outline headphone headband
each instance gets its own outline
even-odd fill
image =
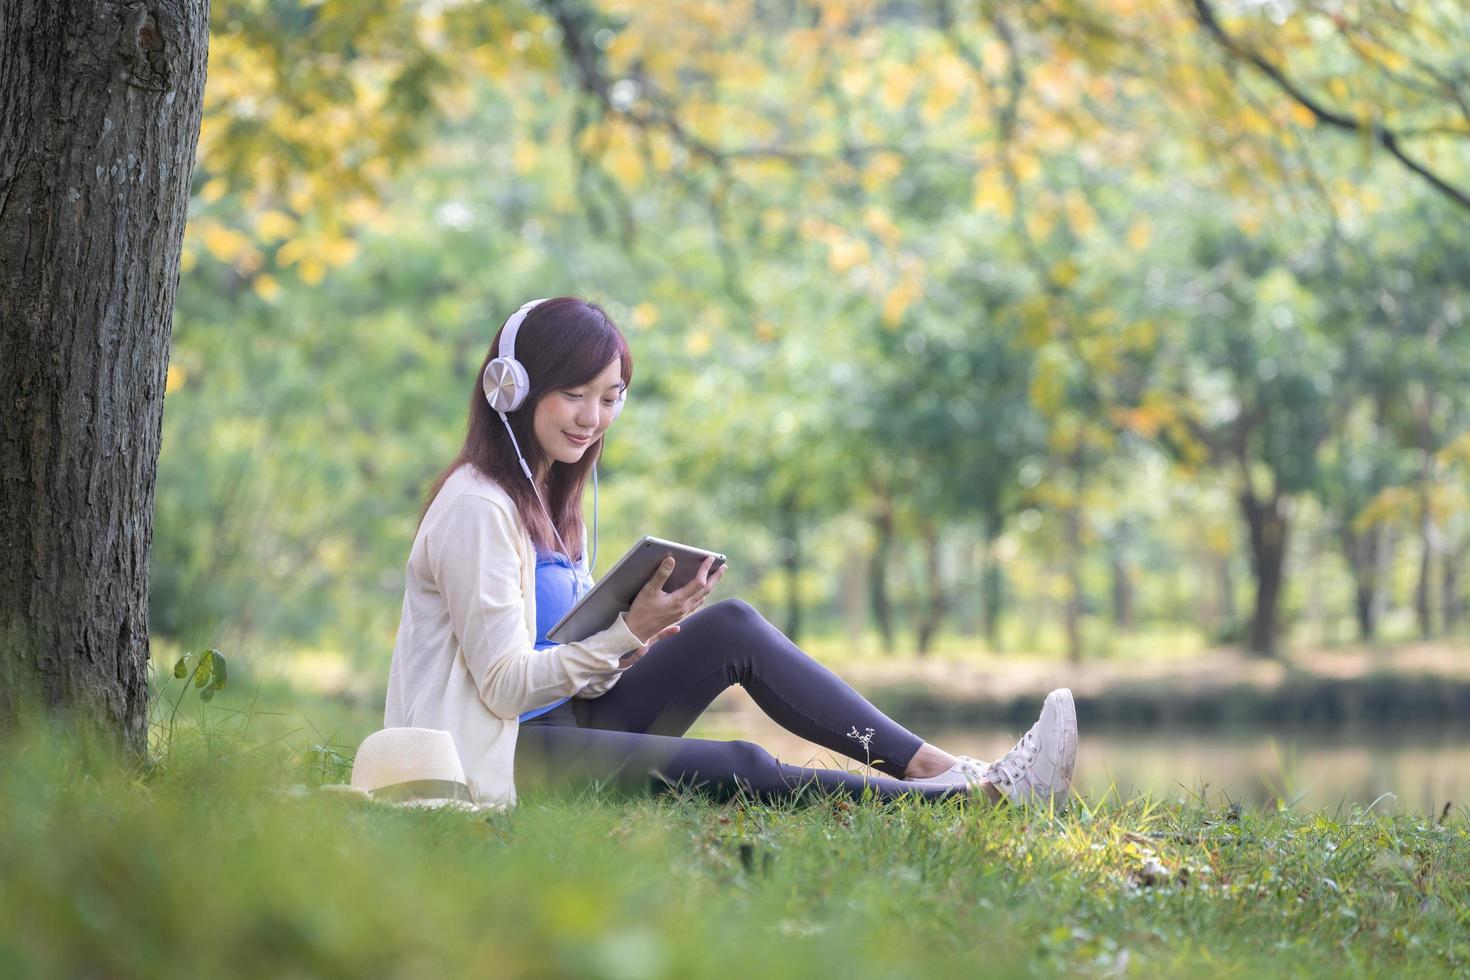
[[[515,341],[519,328],[531,310],[540,304],[546,302],[550,298],[542,298],[529,301],[523,305],[509,317],[502,328],[497,356],[510,359],[515,359]]]

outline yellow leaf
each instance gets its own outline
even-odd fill
[[[1134,221],[1127,232],[1127,243],[1130,249],[1137,251],[1145,249],[1151,240],[1151,224],[1146,218],[1141,218]]]
[[[884,187],[902,171],[902,160],[897,153],[883,152],[874,155],[862,173],[862,182],[865,190],[875,191]]]
[[[891,61],[884,63],[881,70],[882,80],[881,98],[885,105],[892,110],[902,108],[907,102],[914,85],[914,72],[907,64]]]
[[[517,173],[524,175],[534,170],[538,164],[540,155],[539,149],[534,142],[525,139],[517,141],[513,154],[513,166]]]
[[[1055,225],[1054,219],[1046,213],[1036,210],[1030,210],[1026,217],[1026,227],[1028,235],[1034,240],[1039,241],[1045,239],[1049,236]]]
[[[624,144],[609,149],[603,158],[604,168],[624,187],[634,187],[642,181],[645,169],[641,158],[634,147]]]
[[[880,207],[870,206],[863,211],[863,221],[865,226],[883,241],[885,245],[891,248],[896,245],[900,237],[900,230],[886,210]]]
[[[658,321],[659,312],[656,306],[646,301],[636,305],[632,312],[632,323],[636,328],[645,329],[654,325]]]
[[[299,274],[302,280],[310,285],[319,285],[325,277],[326,267],[320,260],[313,258],[305,258],[300,262]]]
[[[277,250],[275,258],[278,265],[284,267],[292,265],[304,258],[306,253],[306,242],[300,238],[286,243]]]
[[[842,237],[832,243],[829,248],[828,259],[829,267],[835,272],[844,273],[869,261],[871,253],[866,243],[856,238]]]
[[[344,266],[352,261],[358,255],[358,246],[355,240],[343,237],[338,237],[321,242],[320,253],[323,259],[329,266],[336,267]]]
[[[281,211],[272,209],[261,213],[257,218],[255,223],[257,232],[261,239],[268,241],[277,241],[287,237],[297,228],[295,219]]]
[[[890,329],[896,328],[901,322],[906,312],[922,295],[922,287],[916,279],[906,279],[901,282],[885,296],[881,313],[883,324]]]
[[[181,364],[169,363],[166,374],[165,395],[171,394],[182,387],[187,379],[187,371]]]
[[[992,168],[982,171],[976,179],[973,203],[977,210],[990,210],[1009,218],[1013,212],[1013,201],[1007,187],[998,171]]]
[[[280,294],[281,288],[277,279],[269,274],[263,274],[255,277],[252,287],[257,296],[268,302],[274,301]]]
[[[1303,128],[1313,128],[1316,124],[1316,116],[1311,110],[1299,103],[1292,103],[1289,110],[1292,121],[1297,125]]]
[[[1051,271],[1051,277],[1056,284],[1064,288],[1069,286],[1076,280],[1080,270],[1076,262],[1071,259],[1064,259],[1053,265]]]
[[[221,178],[214,178],[205,183],[200,193],[201,199],[206,203],[213,203],[223,196],[227,188],[227,182]]]
[[[686,341],[686,350],[691,355],[697,357],[707,354],[712,348],[712,340],[707,330],[700,329],[690,334]]]
[[[218,224],[208,224],[202,232],[204,245],[211,255],[221,262],[232,263],[242,255],[250,246],[249,240],[242,233]]]
[[[1035,155],[1028,153],[1021,153],[1014,156],[1013,167],[1017,177],[1023,183],[1033,181],[1040,173],[1042,168],[1041,161]]]

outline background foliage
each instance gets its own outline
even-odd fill
[[[475,368],[500,320],[528,296],[576,293],[601,301],[629,336],[637,360],[630,407],[609,436],[601,517],[603,569],[641,532],[717,546],[733,559],[724,594],[747,596],[790,633],[858,651],[1020,648],[1101,657],[1148,630],[1279,653],[1279,635],[1315,642],[1455,633],[1464,605],[1470,254],[1470,18],[1459,3],[1050,0],[1043,2],[574,3],[222,0],[214,4],[208,100],[169,374],[153,568],[154,634],[166,642],[249,650],[250,660],[382,673],[396,626],[405,560],[426,484],[458,447]]]

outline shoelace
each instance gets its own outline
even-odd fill
[[[990,771],[992,775],[999,776],[1004,785],[1014,785],[1031,769],[1040,746],[1039,739],[1035,736],[1034,728],[1025,733],[1013,748],[1004,756],[991,765]]]
[[[986,765],[978,760],[967,756],[958,756],[958,768],[961,774],[970,784],[978,783],[984,780],[986,773]]]

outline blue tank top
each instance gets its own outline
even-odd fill
[[[584,573],[583,562],[574,563],[566,556],[558,552],[545,552],[538,550],[535,572],[536,622],[537,633],[534,645],[535,649],[544,649],[559,644],[546,638],[546,634],[591,587],[590,575]],[[548,712],[571,699],[563,698],[555,702],[521,714],[519,720],[525,721]]]

